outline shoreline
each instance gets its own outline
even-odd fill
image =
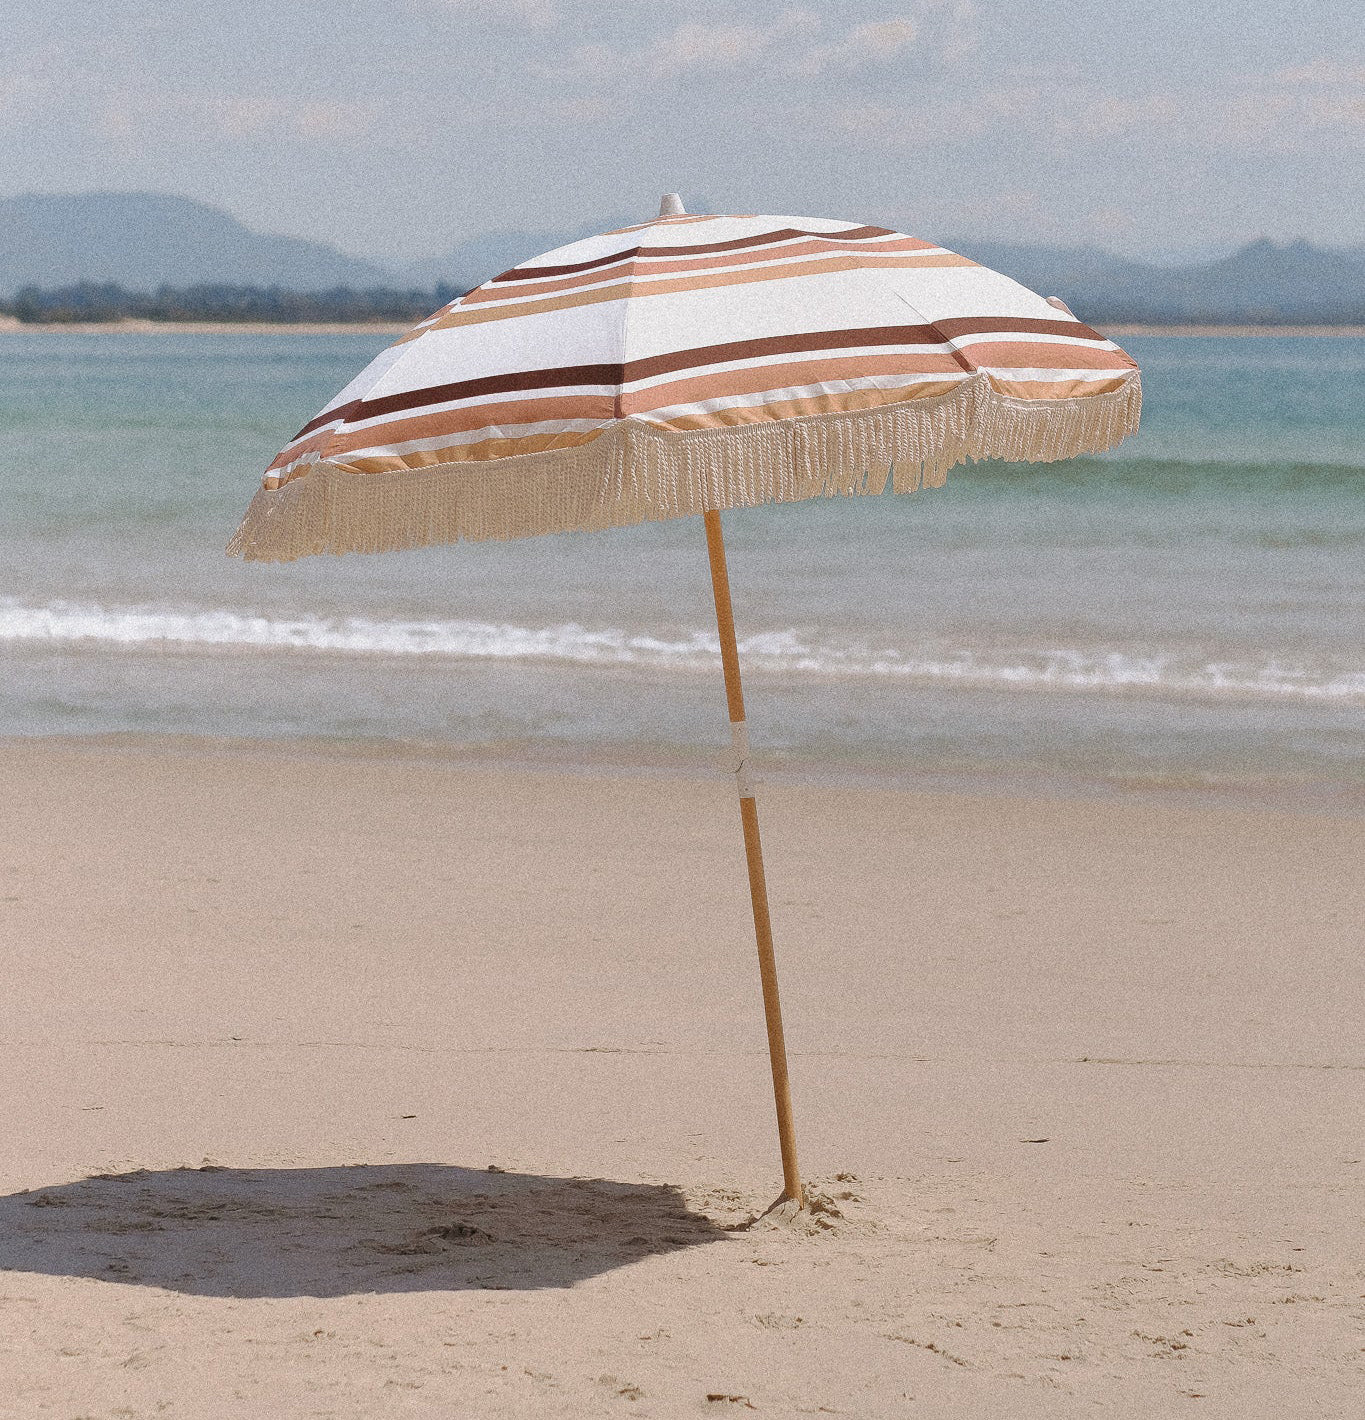
[[[67,322],[23,323],[14,318],[0,317],[0,334],[240,334],[273,335],[402,335],[412,329],[416,322],[303,322],[293,323],[206,321],[158,321],[132,318],[106,322]],[[1230,324],[1167,324],[1117,323],[1104,326],[1102,333],[1114,337],[1264,337],[1365,338],[1365,325],[1284,324],[1280,325]]]
[[[181,732],[103,731],[84,734],[0,734],[0,754],[44,751],[147,760],[171,756],[191,763],[268,761],[284,765],[353,766],[399,769],[427,765],[437,772],[561,776],[574,779],[617,781],[632,779],[729,788],[729,753],[718,737],[714,749],[530,742],[473,743],[435,740],[272,735],[255,738]],[[758,749],[754,770],[757,785],[780,793],[823,792],[928,796],[950,800],[1148,807],[1154,809],[1247,813],[1282,813],[1346,821],[1365,821],[1365,799],[1358,788],[1341,782],[1274,780],[1254,782],[1116,773],[1109,777],[1043,770],[940,769],[901,763],[876,764],[796,758]]]

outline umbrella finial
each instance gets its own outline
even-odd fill
[[[659,217],[679,215],[686,215],[686,210],[678,193],[668,193],[663,196],[660,204]]]

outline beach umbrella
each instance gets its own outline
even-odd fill
[[[713,588],[777,1111],[786,1200],[803,1201],[743,696],[720,513],[722,509],[826,496],[909,491],[942,484],[949,467],[969,459],[1048,461],[1108,449],[1137,427],[1142,392],[1136,363],[1064,306],[940,246],[880,227],[835,220],[746,215],[693,215],[670,193],[657,219],[564,246],[504,272],[442,308],[385,350],[300,431],[273,461],[228,549],[251,560],[285,560],[318,553],[369,552],[615,526],[696,514],[703,518]]]

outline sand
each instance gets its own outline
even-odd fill
[[[790,785],[764,787],[762,799],[803,1166],[820,1208],[799,1226],[747,1222],[773,1198],[780,1176],[732,788],[713,778],[472,766],[410,754],[177,744],[33,742],[0,746],[0,933],[5,989],[0,999],[0,1414],[9,1417],[392,1417],[801,1415],[979,1417],[1359,1417],[1365,1390],[1361,820],[1157,801],[1032,799]]]

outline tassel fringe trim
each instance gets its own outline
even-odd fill
[[[463,541],[506,540],[553,532],[595,530],[722,509],[833,496],[883,493],[889,480],[897,493],[942,485],[950,468],[967,460],[1052,461],[1110,449],[1139,426],[1141,379],[1135,370],[1115,392],[1061,400],[1022,400],[997,394],[985,375],[977,375],[946,394],[858,411],[720,429],[668,432],[626,419],[586,445],[481,462],[362,475],[321,461],[277,490],[258,491],[226,551],[253,561],[286,561],[313,554],[398,550]]]

